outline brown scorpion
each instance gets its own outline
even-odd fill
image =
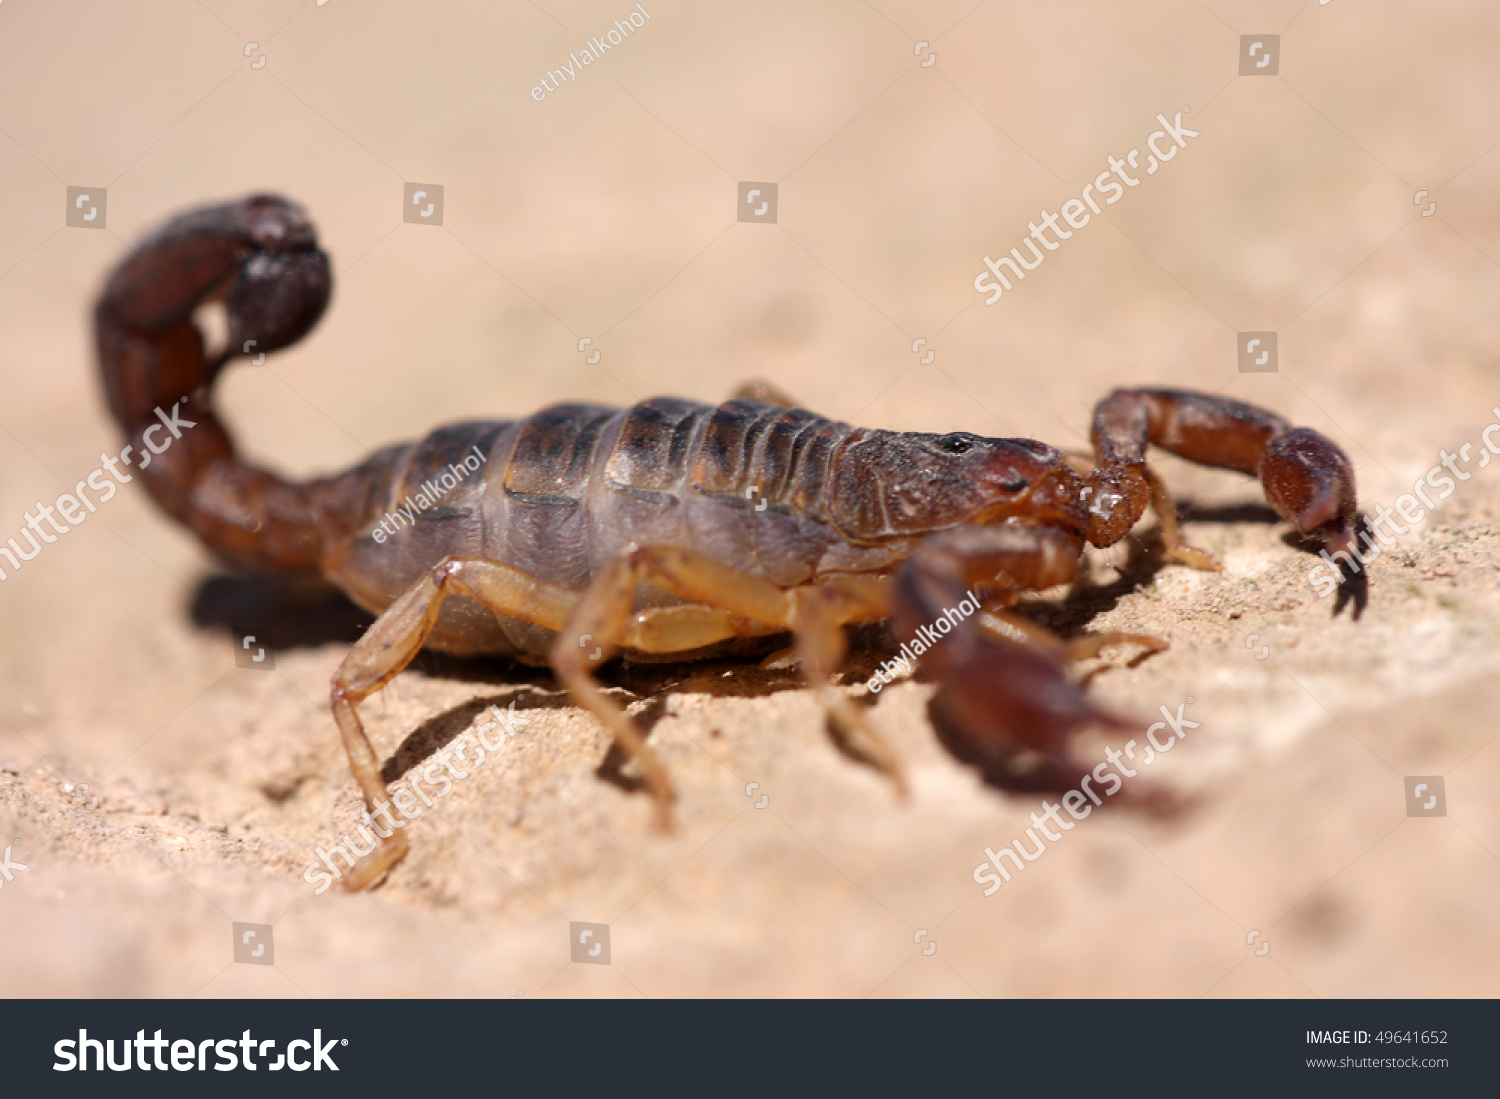
[[[138,454],[170,405],[188,428],[139,473],[155,500],[230,565],[252,571],[323,578],[377,617],[332,677],[331,708],[367,810],[395,823],[344,880],[356,890],[378,882],[409,848],[356,707],[403,670],[424,646],[451,653],[546,657],[558,678],[639,766],[664,822],[674,795],[667,773],[628,715],[601,690],[593,671],[615,654],[698,659],[737,639],[792,635],[807,679],[840,729],[904,789],[900,762],[833,678],[846,654],[845,626],[886,620],[908,641],[974,592],[984,606],[920,655],[921,668],[940,685],[933,710],[972,744],[1033,748],[1071,777],[1070,733],[1088,724],[1122,727],[1125,721],[1095,704],[1066,673],[1066,662],[1123,642],[1164,649],[1163,640],[1124,633],[1090,633],[1066,642],[1010,611],[1022,594],[1072,582],[1085,547],[1118,543],[1151,506],[1168,561],[1214,569],[1212,558],[1181,543],[1172,498],[1145,460],[1148,442],[1194,462],[1258,477],[1273,510],[1332,551],[1349,549],[1357,512],[1352,464],[1327,437],[1244,402],[1176,389],[1117,389],[1094,409],[1092,471],[1082,475],[1062,452],[1038,441],[861,429],[770,399],[737,398],[716,406],[660,397],[620,409],[582,403],[560,404],[519,420],[445,425],[419,441],[386,447],[345,473],[295,484],[244,461],[211,406],[210,389],[227,362],[291,345],[317,322],[331,295],[330,264],[301,208],[273,195],[183,213],[140,244],[110,275],[95,308],[96,343],[109,405]],[[194,311],[221,301],[229,329],[226,347],[209,354]],[[383,518],[447,477],[454,487],[396,527]]]

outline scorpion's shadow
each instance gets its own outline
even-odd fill
[[[355,605],[338,590],[321,582],[303,583],[278,577],[218,575],[203,579],[193,594],[188,608],[191,621],[201,629],[223,629],[234,635],[243,630],[255,634],[258,642],[275,652],[317,647],[331,643],[353,644],[373,622],[373,616]]]
[[[256,644],[275,653],[357,642],[375,618],[330,585],[271,577],[224,574],[205,578],[194,591],[188,606],[189,619],[200,629],[224,632],[231,646],[244,634],[254,634]],[[569,709],[574,705],[548,667],[527,664],[505,657],[461,657],[423,649],[408,667],[428,677],[522,689],[499,694],[478,696],[428,718],[409,733],[382,766],[382,778],[389,784],[423,763],[469,728],[477,717],[494,704],[503,710],[514,700],[517,714],[533,709]],[[631,714],[645,737],[664,715],[667,690],[683,685],[689,691],[725,696],[754,697],[803,686],[796,672],[753,675],[735,674],[731,669],[756,670],[758,659],[774,646],[764,641],[743,647],[743,653],[689,666],[682,663],[630,664],[615,660],[597,671],[601,685],[623,705],[643,699],[647,702]],[[644,779],[626,766],[629,757],[614,743],[595,773],[605,780],[629,791],[644,790]]]
[[[357,642],[375,618],[331,586],[270,577],[219,575],[203,579],[190,601],[189,616],[200,629],[224,629],[232,637],[249,630],[274,652]],[[646,737],[663,716],[669,691],[751,699],[806,687],[800,671],[763,667],[761,658],[789,639],[775,637],[744,646],[741,652],[694,663],[611,663],[599,670],[600,682],[623,702],[646,700],[632,715]],[[573,704],[547,667],[522,664],[504,657],[459,657],[422,650],[411,666],[429,677],[522,688],[526,693],[477,697],[431,717],[407,735],[381,769],[384,780],[390,783],[419,765],[466,730],[487,707],[517,701],[517,710],[570,708]],[[1092,621],[1147,584],[1166,564],[1158,530],[1128,539],[1127,558],[1115,580],[1105,585],[1075,585],[1063,600],[1023,599],[1017,609],[1065,638],[1076,636]],[[977,747],[948,721],[936,696],[927,709],[939,742],[958,760],[976,767],[986,784],[1013,793],[1061,792],[1066,784],[1052,767],[1027,753]],[[852,683],[867,679],[899,648],[883,624],[852,629],[843,679]],[[1207,507],[1182,502],[1178,515],[1184,523],[1280,523],[1280,518],[1268,507],[1253,504]],[[613,744],[596,772],[601,778],[629,791],[644,789],[641,777],[623,770],[628,758]],[[1341,576],[1335,615],[1352,599],[1357,619],[1367,599],[1363,573]],[[830,722],[826,726],[837,749],[856,762],[872,762]],[[1291,547],[1315,553],[1317,546],[1292,532],[1283,539]],[[859,702],[874,706],[878,696],[867,695]],[[1130,661],[1132,667],[1153,654],[1144,653]],[[917,680],[930,682],[919,669]]]

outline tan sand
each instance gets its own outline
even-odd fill
[[[557,399],[720,398],[746,377],[765,376],[822,413],[877,427],[1025,435],[1083,447],[1091,403],[1118,384],[1186,385],[1260,403],[1332,436],[1355,460],[1363,505],[1385,505],[1491,422],[1500,399],[1500,130],[1500,25],[1488,3],[1278,3],[987,4],[697,5],[656,0],[643,30],[538,104],[534,81],[627,11],[624,1],[500,5],[209,1],[166,5],[4,4],[0,27],[0,535],[119,449],[92,363],[87,309],[104,273],[145,230],[182,207],[266,188],[309,207],[339,271],[330,313],[300,346],[229,376],[219,396],[249,455],[295,475],[326,471],[450,419],[520,415]],[[1255,484],[1167,459],[1160,468],[1193,508],[1186,535],[1225,561],[1219,575],[1167,568],[1142,587],[1119,583],[1125,548],[1089,554],[1101,598],[1037,612],[1062,627],[1156,632],[1173,648],[1143,662],[1118,649],[1082,668],[1096,694],[1144,722],[1189,698],[1199,727],[1148,775],[1195,805],[1168,821],[1116,806],[1091,816],[991,898],[970,878],[985,849],[1022,835],[1041,797],[989,788],[934,738],[920,681],[883,690],[872,713],[912,766],[911,802],[837,748],[794,672],[729,661],[616,675],[620,698],[645,715],[682,794],[677,835],[653,832],[647,800],[599,771],[608,740],[540,671],[425,657],[363,711],[381,755],[413,763],[512,699],[531,725],[413,826],[414,853],[378,892],[314,896],[302,870],[355,819],[358,801],[327,710],[327,683],[363,616],[228,577],[133,486],[0,585],[0,839],[26,867],[0,888],[0,994],[76,996],[1037,996],[1483,996],[1500,990],[1499,463],[1473,473],[1430,520],[1373,565],[1367,613],[1335,617],[1306,581],[1313,559],[1264,516]],[[970,283],[992,256],[1184,107],[1199,136],[989,308]],[[236,669],[229,629],[250,614],[275,618],[274,671]],[[1281,33],[1278,77],[1235,77],[1239,33]],[[105,231],[62,227],[65,186],[108,187]],[[1237,373],[1236,332],[1279,331],[1279,373]],[[274,967],[233,962],[232,921],[274,924]],[[738,180],[778,182],[776,226],[735,221]],[[569,921],[610,924],[611,966],[570,963]],[[443,226],[402,224],[402,182],[444,186]],[[1403,776],[1441,776],[1447,816],[1409,818]],[[886,649],[860,650],[844,683],[856,695]]]

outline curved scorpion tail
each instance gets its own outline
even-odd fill
[[[110,410],[129,438],[123,457],[160,505],[230,563],[253,571],[316,572],[323,544],[309,490],[242,461],[225,427],[211,410],[210,389],[223,366],[232,358],[272,351],[295,342],[314,325],[329,300],[331,282],[328,256],[318,248],[314,229],[298,207],[274,195],[253,195],[237,202],[194,210],[175,218],[135,248],[110,275],[94,309],[96,348]],[[229,336],[225,348],[210,357],[193,312],[211,302],[224,303]]]

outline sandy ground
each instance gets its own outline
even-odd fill
[[[1187,385],[1263,404],[1335,438],[1355,460],[1364,507],[1387,504],[1500,415],[1500,147],[1500,22],[1489,3],[1308,2],[695,4],[654,0],[646,26],[538,103],[537,78],[628,14],[625,1],[421,4],[220,0],[126,5],[8,0],[0,20],[0,535],[119,450],[91,362],[87,310],[104,272],[142,232],[181,207],[265,188],[294,196],[316,217],[339,274],[329,315],[300,346],[229,376],[219,394],[248,454],[293,474],[327,471],[449,419],[521,414],[558,399],[720,398],[746,377],[766,376],[823,413],[875,427],[1026,435],[1082,447],[1091,403],[1117,384]],[[1145,660],[1117,649],[1081,668],[1093,692],[1142,721],[1186,702],[1199,727],[1147,775],[1189,805],[1166,820],[1116,805],[1095,813],[989,898],[970,876],[985,850],[1022,835],[1042,795],[996,790],[934,738],[925,682],[884,690],[871,711],[913,769],[911,802],[837,747],[796,674],[746,660],[612,672],[616,695],[643,716],[682,793],[679,832],[663,838],[599,730],[542,671],[425,656],[364,711],[379,752],[399,772],[514,700],[530,725],[412,826],[414,853],[378,892],[315,896],[302,870],[355,819],[358,801],[327,710],[327,681],[366,619],[351,607],[227,575],[132,486],[0,585],[0,841],[19,864],[0,890],[0,994],[72,996],[748,996],[1480,996],[1500,992],[1500,729],[1500,471],[1471,452],[1470,479],[1370,568],[1369,605],[1358,622],[1308,585],[1311,558],[1262,507],[1255,484],[1167,459],[1160,468],[1189,506],[1188,538],[1224,559],[1223,573],[1122,572],[1129,548],[1090,553],[1088,591],[1047,593],[1032,610],[1064,630],[1125,628],[1169,637],[1172,650]],[[989,308],[971,287],[983,257],[1019,244],[1040,208],[1055,209],[1177,112],[1200,134]],[[250,619],[271,625],[274,669],[236,668],[231,629]],[[108,188],[105,231],[64,227],[65,187]],[[1278,332],[1279,372],[1238,373],[1236,332]],[[274,925],[274,966],[234,963],[234,921]],[[402,223],[403,182],[444,187],[442,227]],[[736,182],[777,183],[776,225],[736,221]],[[609,924],[610,966],[570,961],[570,921]],[[1275,34],[1278,76],[1236,76],[1241,34]],[[1404,776],[1442,776],[1446,816],[1409,817]],[[866,637],[844,682],[854,696],[889,645]]]

